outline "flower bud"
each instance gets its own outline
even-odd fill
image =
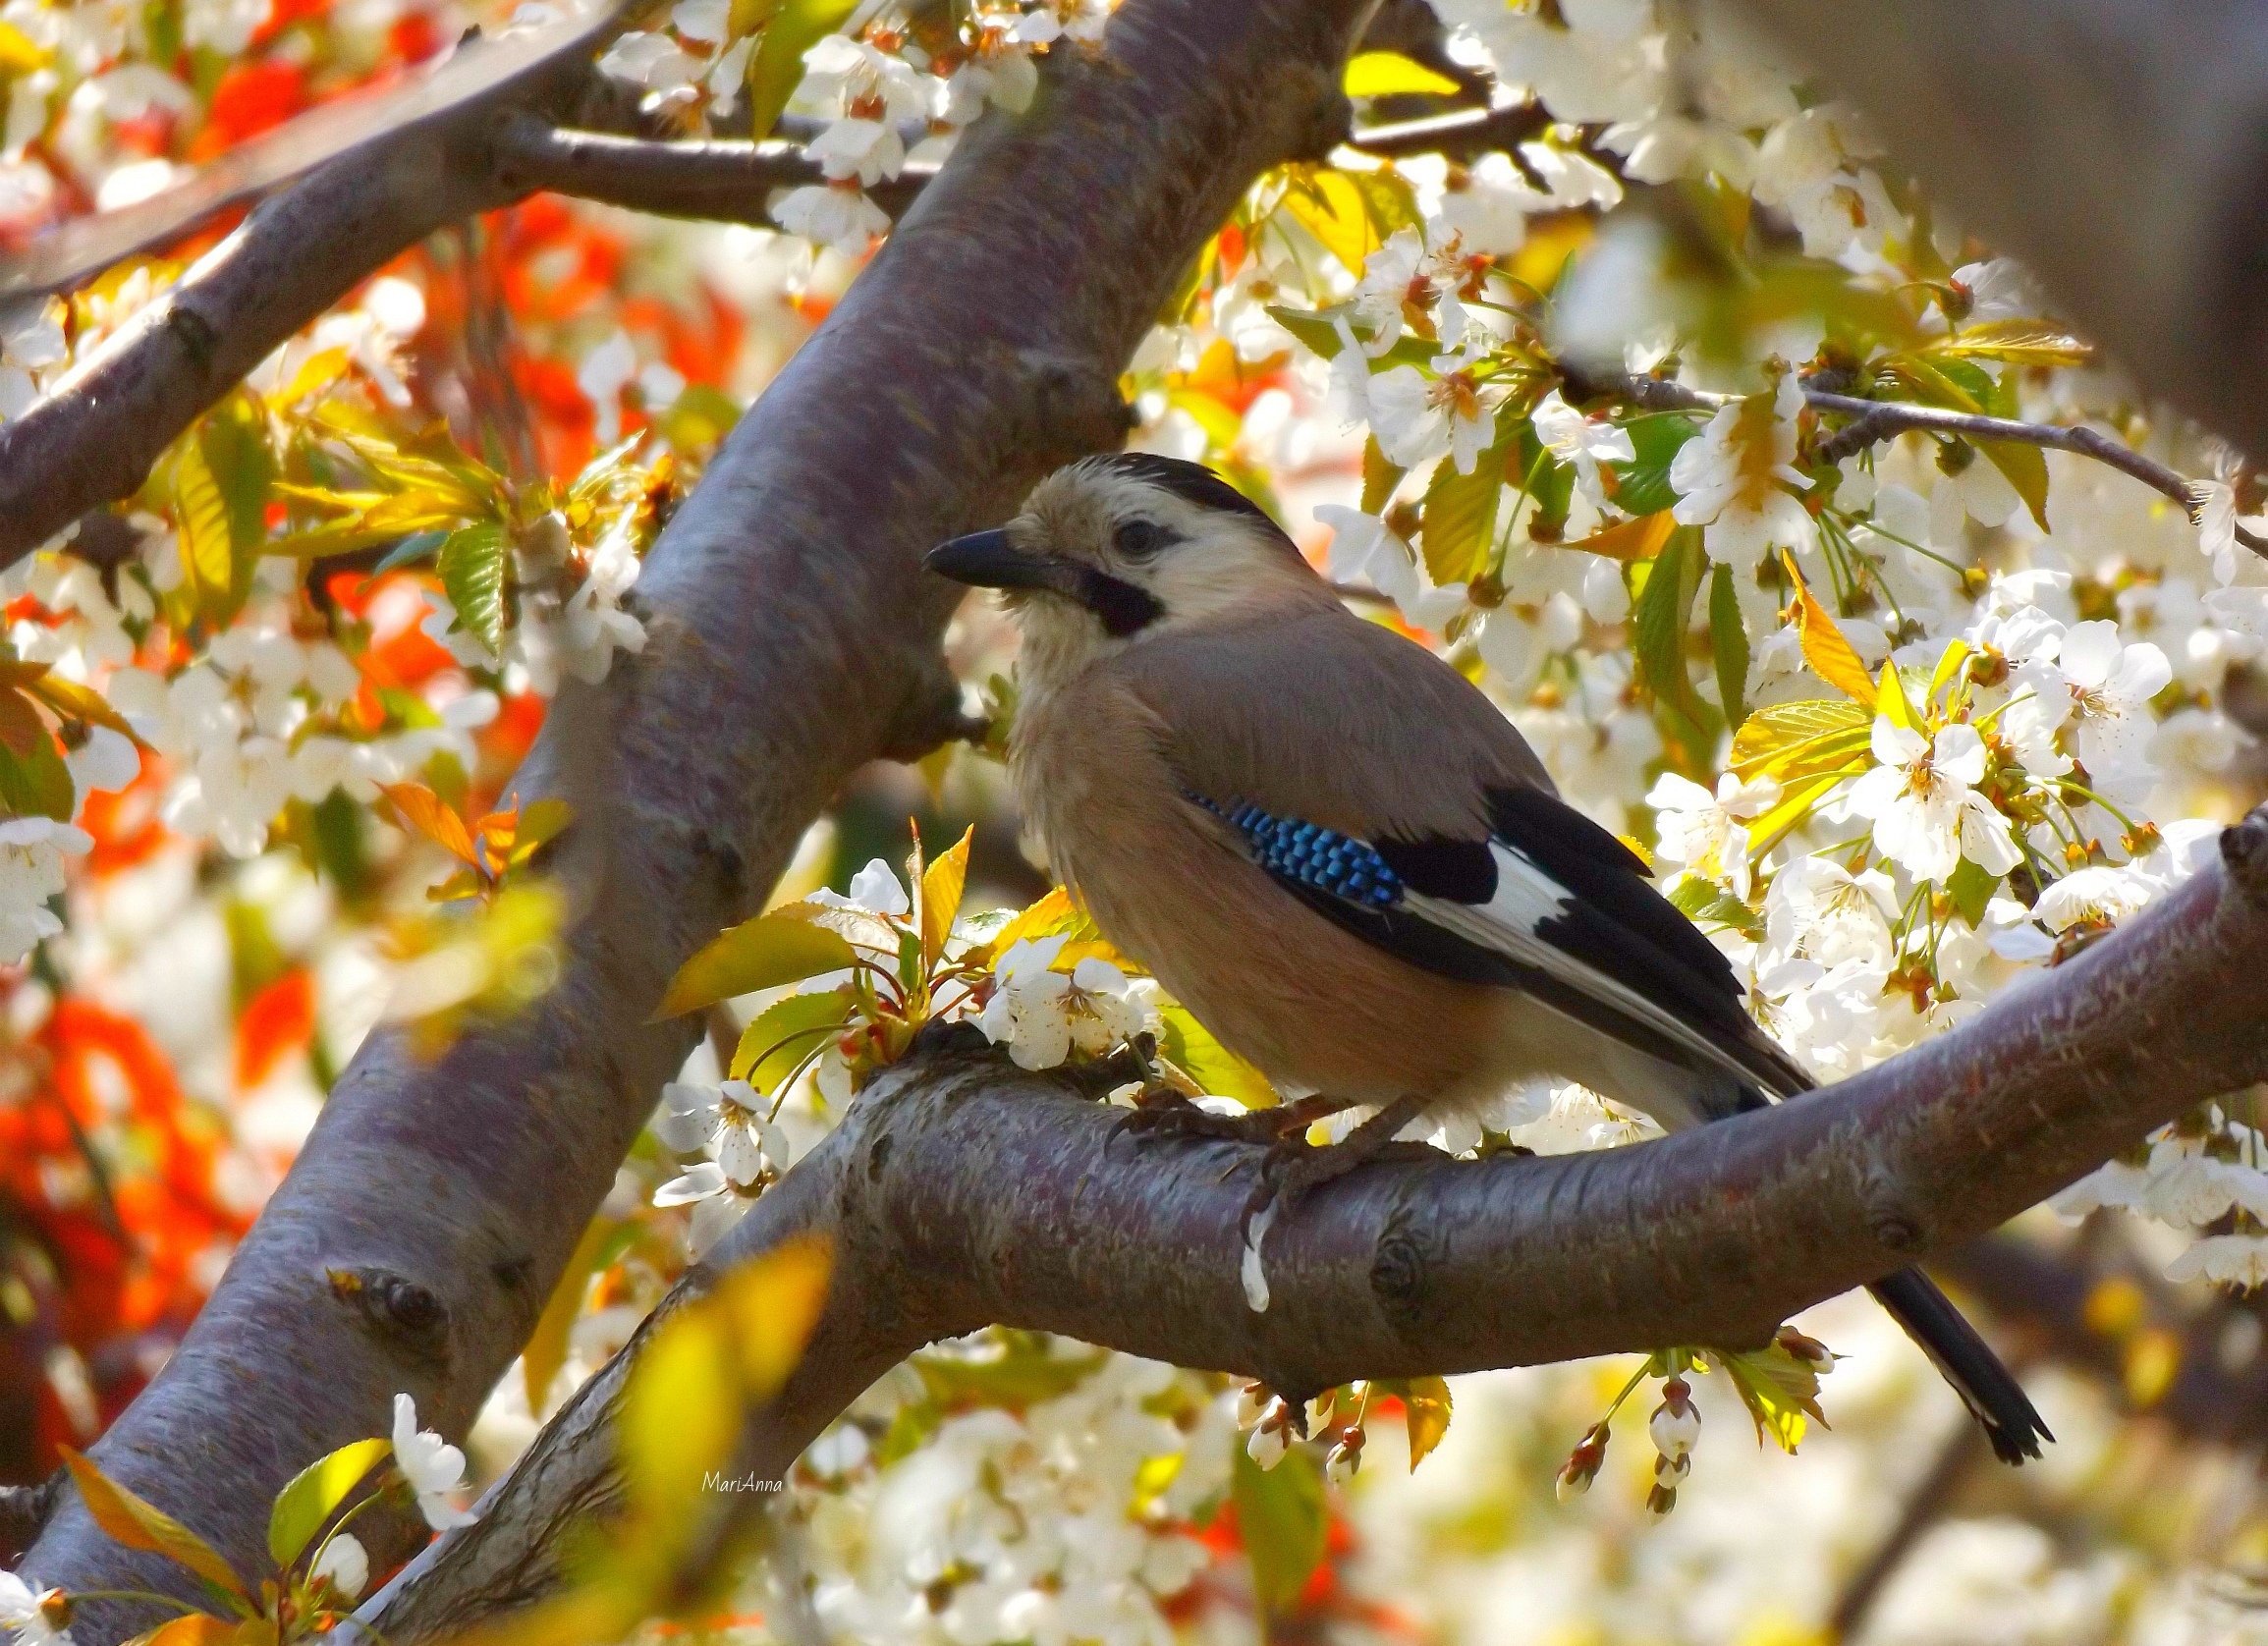
[[[1246,1442],[1246,1454],[1262,1470],[1271,1470],[1281,1462],[1288,1452],[1290,1443],[1287,1423],[1264,1421],[1252,1430]]]
[[[1675,1488],[1656,1484],[1649,1492],[1645,1507],[1648,1516],[1657,1519],[1664,1517],[1675,1508],[1677,1497]]]
[[[1343,1438],[1339,1443],[1332,1446],[1326,1455],[1324,1467],[1325,1478],[1331,1485],[1346,1486],[1358,1471],[1361,1459],[1360,1444],[1351,1445]]]
[[[1603,1463],[1610,1433],[1608,1425],[1603,1421],[1591,1427],[1574,1450],[1557,1477],[1556,1489],[1558,1498],[1563,1502],[1587,1491]]]
[[[1262,1422],[1274,1399],[1262,1384],[1248,1382],[1239,1392],[1236,1415],[1237,1426],[1242,1430],[1249,1430]]]
[[[1649,1433],[1658,1452],[1667,1459],[1684,1460],[1691,1451],[1698,1438],[1700,1423],[1698,1411],[1691,1401],[1689,1386],[1681,1378],[1672,1378],[1663,1388],[1663,1400],[1649,1418]]]
[[[1823,1373],[1832,1369],[1835,1357],[1824,1344],[1790,1326],[1783,1326],[1776,1335],[1775,1344],[1783,1350],[1817,1373]]]

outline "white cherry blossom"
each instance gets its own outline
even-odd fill
[[[1877,764],[1852,786],[1851,809],[1872,821],[1875,849],[1920,879],[1943,882],[1965,856],[1993,875],[2004,874],[2022,859],[2007,820],[1974,786],[1984,779],[1989,756],[1976,728],[1961,722],[1942,727],[1930,738],[1880,715],[1874,720],[1870,744]]]
[[[1757,395],[1720,409],[1698,436],[1682,446],[1670,466],[1669,482],[1681,495],[1672,512],[1678,522],[1704,527],[1704,543],[1712,558],[1742,569],[1754,569],[1773,547],[1807,549],[1815,539],[1815,524],[1796,493],[1810,488],[1812,481],[1793,466],[1797,450],[1796,418],[1804,403],[1794,374],[1787,372],[1769,398]]]
[[[456,1497],[463,1486],[466,1464],[464,1453],[435,1432],[418,1429],[415,1400],[409,1394],[400,1393],[395,1396],[392,1437],[395,1461],[416,1498],[417,1507],[429,1526],[438,1532],[472,1523],[476,1516],[457,1506]]]

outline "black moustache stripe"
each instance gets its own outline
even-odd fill
[[[1074,598],[1097,617],[1111,636],[1126,637],[1145,628],[1164,616],[1164,606],[1145,589],[1090,567],[1079,567]]]

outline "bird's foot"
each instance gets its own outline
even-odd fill
[[[1128,1134],[1140,1138],[1196,1138],[1263,1144],[1273,1148],[1288,1137],[1296,1140],[1307,1125],[1347,1106],[1338,1100],[1311,1098],[1267,1108],[1223,1114],[1202,1106],[1175,1088],[1154,1082],[1135,1096],[1135,1107],[1117,1123],[1112,1135]]]
[[[1245,1250],[1244,1279],[1248,1303],[1256,1312],[1266,1308],[1268,1292],[1260,1261],[1260,1249],[1270,1227],[1316,1189],[1388,1152],[1397,1132],[1422,1110],[1422,1100],[1407,1096],[1376,1112],[1336,1143],[1319,1146],[1307,1143],[1299,1132],[1282,1135],[1271,1142],[1260,1163],[1258,1178],[1243,1211],[1241,1229]]]

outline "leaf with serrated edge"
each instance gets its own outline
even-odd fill
[[[392,805],[401,821],[414,832],[438,845],[461,861],[473,866],[478,861],[471,837],[462,817],[442,801],[436,793],[420,784],[407,783],[380,786],[380,791]]]
[[[180,1564],[249,1614],[249,1597],[243,1583],[219,1552],[175,1518],[110,1479],[90,1459],[69,1447],[58,1449],[91,1516],[106,1534],[126,1547],[160,1554]]]
[[[847,938],[810,922],[774,913],[755,917],[726,931],[694,954],[679,969],[649,1021],[661,1021],[742,995],[798,982],[816,975],[851,967],[858,959]]]
[[[303,1469],[275,1498],[266,1534],[269,1552],[279,1570],[290,1568],[369,1471],[392,1454],[391,1441],[375,1437],[352,1443],[329,1454]]]
[[[940,958],[960,908],[968,879],[968,859],[973,838],[973,826],[968,827],[955,846],[928,865],[921,878],[922,944],[925,966],[934,967]]]
[[[1796,621],[1803,656],[1812,669],[1824,681],[1857,701],[1869,701],[1874,694],[1875,683],[1855,651],[1830,616],[1805,585],[1793,555],[1782,554],[1796,593]]]

